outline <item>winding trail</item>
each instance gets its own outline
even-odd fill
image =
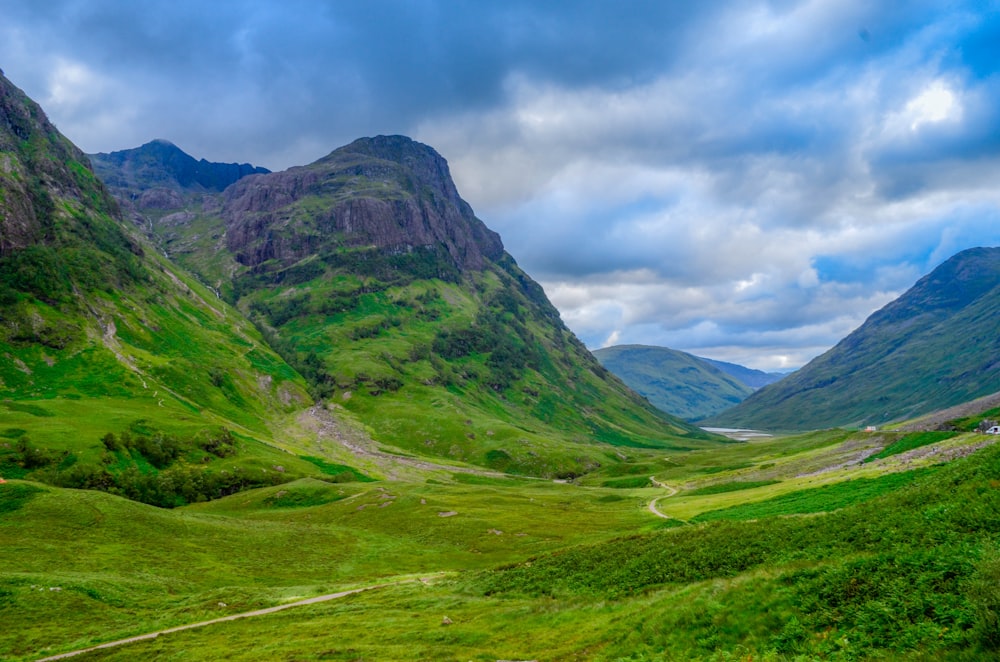
[[[411,579],[385,583],[352,589],[330,594],[322,595],[272,607],[234,614],[205,621],[178,626],[93,646],[39,659],[37,662],[45,662],[73,657],[85,653],[97,650],[121,646],[136,642],[154,639],[161,635],[203,627],[223,622],[265,615],[292,608],[314,604],[341,598],[354,594],[377,589],[409,583],[420,582],[425,585],[429,583],[430,576],[417,579]],[[437,573],[431,576],[439,576],[446,573]]]
[[[657,502],[662,499],[672,497],[678,492],[677,488],[670,486],[659,481],[654,476],[650,476],[650,481],[656,486],[669,491],[669,494],[663,495],[655,498],[648,503],[648,508],[651,513],[663,519],[676,519],[663,513],[656,508]]]

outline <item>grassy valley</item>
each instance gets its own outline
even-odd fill
[[[260,660],[457,659],[729,660],[990,659],[1000,654],[1000,446],[981,430],[997,417],[996,400],[982,400],[901,426],[865,432],[839,427],[741,442],[714,435],[658,410],[602,367],[565,326],[544,294],[458,195],[439,154],[400,135],[359,140],[308,166],[271,174],[193,160],[166,143],[135,152],[118,188],[157,193],[125,214],[90,169],[86,158],[51,126],[39,107],[0,75],[0,501],[0,658],[25,661],[79,651],[78,659]],[[941,305],[981,334],[967,340],[977,362],[991,355],[989,287]],[[920,345],[892,353],[896,368],[939,356],[932,337],[948,329],[940,314],[925,326]],[[834,406],[804,403],[797,413],[821,422]],[[944,400],[978,390],[955,376]],[[908,329],[909,311],[896,307],[889,322]],[[192,162],[214,175],[191,184]],[[150,637],[117,646],[84,650],[140,634]],[[874,333],[857,347],[891,343]],[[211,623],[152,636],[160,630]]]
[[[630,459],[628,466],[662,484],[623,488],[581,484],[428,472],[421,481],[333,484],[307,479],[167,511],[112,496],[9,481],[5,486],[1,526],[19,533],[5,549],[19,571],[4,573],[5,622],[14,624],[0,644],[18,660],[354,587],[389,584],[369,592],[247,620],[223,623],[85,655],[83,660],[192,655],[200,659],[259,659],[259,655],[312,659],[724,659],[730,657],[832,659],[910,656],[920,650],[937,658],[976,659],[994,650],[998,608],[994,594],[1000,449],[976,450],[985,436],[968,432],[924,444],[921,458],[899,453],[864,462],[914,434],[827,431],[718,449]],[[144,551],[130,562],[120,557],[121,546]],[[69,532],[85,554],[74,554],[63,542]]]

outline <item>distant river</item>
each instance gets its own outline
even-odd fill
[[[772,435],[767,433],[749,429],[720,428],[714,427],[702,427],[705,431],[726,436],[733,439],[743,441],[748,441],[756,439],[770,438]]]

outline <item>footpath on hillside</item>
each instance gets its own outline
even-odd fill
[[[363,592],[409,583],[420,582],[426,584],[432,576],[438,577],[447,573],[437,573],[416,579],[409,579],[372,585],[309,598],[286,604],[245,612],[229,615],[205,621],[168,628],[145,634],[126,638],[39,659],[37,662],[46,662],[63,659],[98,650],[121,646],[141,641],[154,639],[162,635],[198,628],[229,621],[266,615],[284,610],[328,601]]]
[[[659,500],[673,496],[678,492],[678,489],[658,481],[654,476],[650,476],[650,481],[656,486],[669,491],[669,494],[663,495],[655,498],[647,505],[650,512],[659,517],[665,519],[675,519],[670,516],[663,513],[656,508],[656,505]]]

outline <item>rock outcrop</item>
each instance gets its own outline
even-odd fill
[[[388,252],[406,252],[415,248],[443,246],[456,266],[463,270],[481,270],[487,260],[498,260],[504,253],[500,237],[476,218],[470,206],[459,197],[446,162],[434,149],[402,136],[380,136],[356,140],[308,166],[292,168],[284,172],[246,177],[227,189],[222,213],[226,223],[227,245],[240,263],[253,267],[271,259],[287,265],[314,254],[334,252],[338,249],[369,246]]]

